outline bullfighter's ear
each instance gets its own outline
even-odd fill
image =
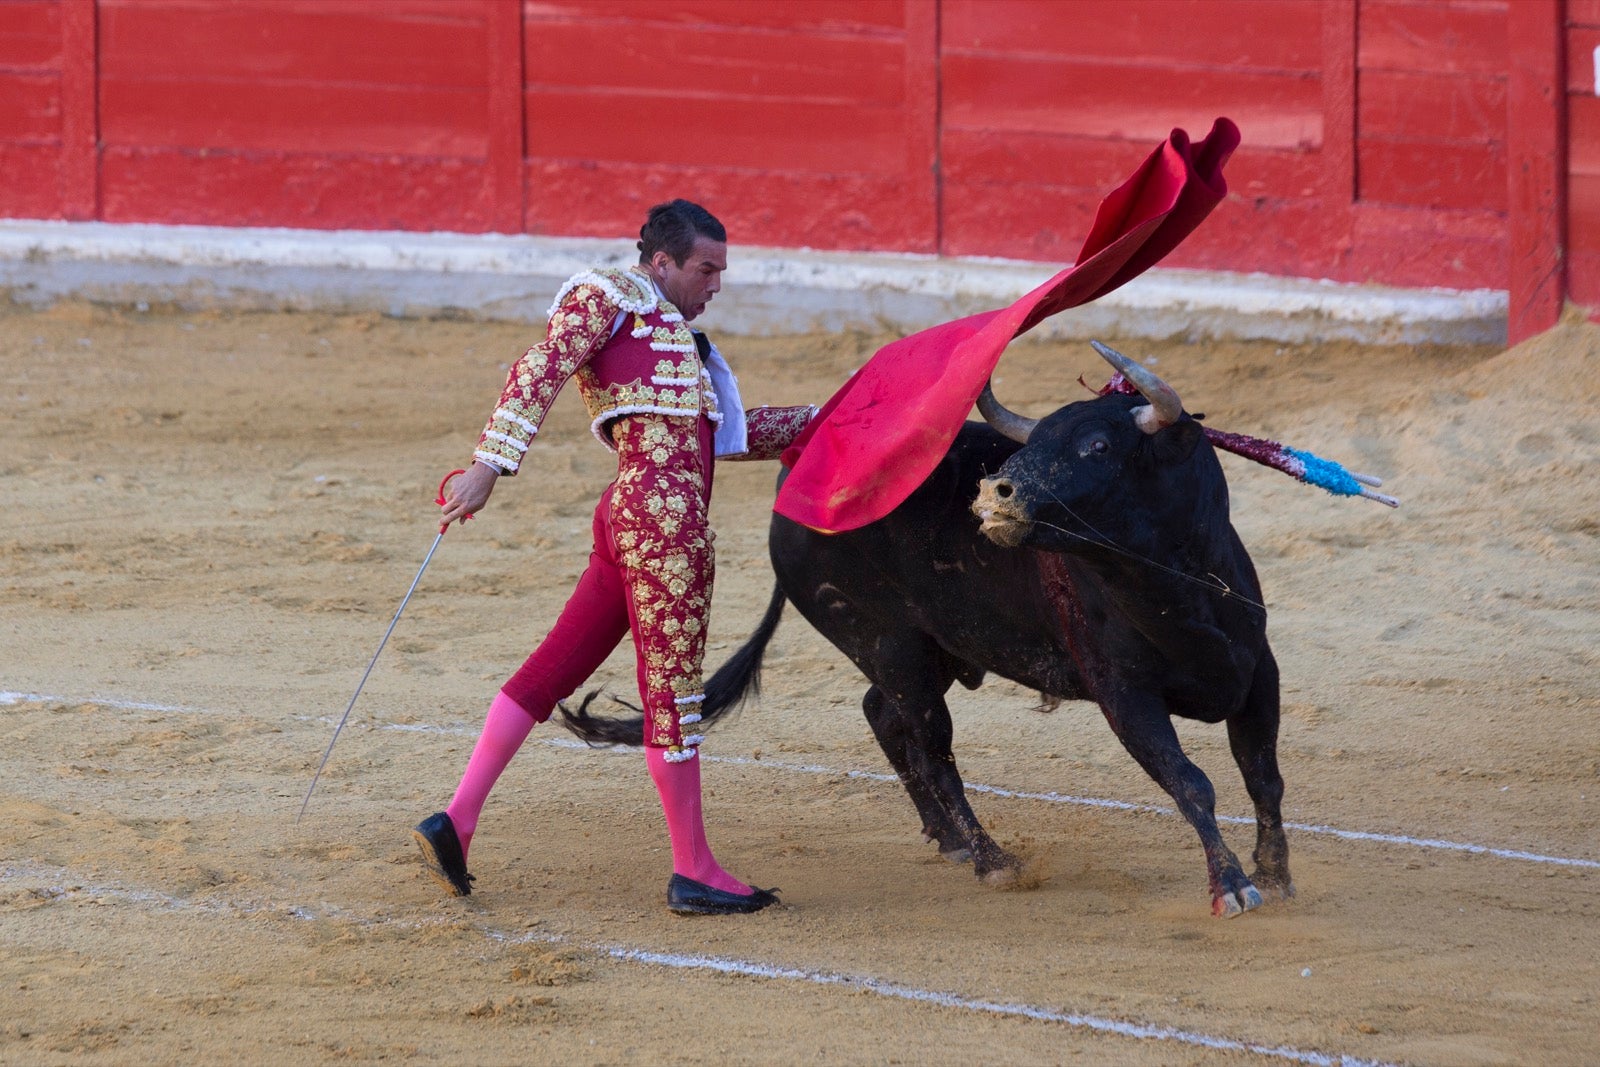
[[[1157,455],[1163,462],[1177,464],[1187,460],[1204,437],[1204,429],[1197,421],[1185,414],[1178,422],[1158,432],[1151,440]]]

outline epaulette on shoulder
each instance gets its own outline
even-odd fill
[[[546,316],[554,315],[568,295],[577,288],[591,286],[600,289],[607,299],[621,310],[642,315],[655,310],[659,303],[652,286],[631,270],[615,268],[599,268],[582,272],[569,279],[558,292]]]

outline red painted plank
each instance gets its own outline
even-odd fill
[[[485,164],[460,160],[264,155],[107,148],[102,159],[102,216],[106,221],[237,226],[284,226],[320,229],[348,228],[483,232],[492,228],[492,208],[488,197]]]
[[[1002,255],[1028,259],[1066,260],[1076,254],[1102,198],[1127,175],[1123,173],[1112,183],[1090,188],[1043,184],[970,187],[967,195],[952,201],[950,251],[955,254]],[[1165,261],[1164,265],[1206,269],[1265,270],[1278,268],[1289,260],[1305,263],[1306,244],[1314,255],[1325,245],[1326,216],[1313,201],[1243,197],[1230,194],[1201,228]],[[1305,239],[1309,231],[1319,235],[1315,243]]]
[[[1600,26],[1568,28],[1566,35],[1566,87],[1570,92],[1594,95],[1600,94],[1600,89],[1596,85],[1596,54],[1600,49]]]
[[[61,133],[60,75],[55,73],[0,73],[0,119],[0,141],[59,146]]]
[[[1348,267],[1338,280],[1412,287],[1483,288],[1505,289],[1508,268],[1508,257],[1503,216],[1497,212],[1443,212],[1375,204],[1358,204],[1354,211],[1355,223]]]
[[[488,55],[486,64],[489,84],[488,115],[488,143],[490,192],[494,230],[503,233],[522,233],[524,228],[524,137],[522,105],[524,91],[522,5],[520,0],[494,0],[488,11]]]
[[[912,3],[905,9],[906,29],[903,48],[904,98],[901,121],[904,130],[905,154],[899,225],[920,237],[899,246],[906,251],[934,253],[941,249],[942,216],[939,135],[940,109],[939,80],[940,11],[933,3]]]
[[[882,106],[899,104],[904,94],[904,42],[898,37],[841,37],[824,35],[711,29],[695,34],[695,47],[674,58],[668,78],[660,65],[661,35],[657,26],[587,23],[528,25],[526,63],[529,85],[536,88],[645,92],[696,100],[709,96],[740,95]]]
[[[1339,258],[1348,212],[1327,211],[1317,199],[1249,201],[1231,196],[1215,209],[1200,229],[1163,262],[1163,266],[1240,272],[1297,273],[1314,277],[1348,280],[1347,267]],[[1290,263],[1302,264],[1298,272],[1285,269]]]
[[[309,6],[240,1],[199,5],[161,0],[140,0],[136,3],[108,3],[102,8],[101,68],[107,75],[125,79],[172,79],[193,82],[222,81],[469,87],[482,86],[487,40],[485,12],[482,0],[443,0],[402,13],[387,4],[321,3]]]
[[[1600,0],[1566,0],[1566,19],[1568,26],[1600,27]]]
[[[715,131],[715,137],[684,136],[682,99],[619,93],[597,100],[580,90],[528,92],[526,114],[529,158],[690,166],[703,165],[783,172],[902,175],[905,167],[906,139],[901,110],[791,101],[779,106],[763,100],[709,99],[695,102],[694,117],[698,128]]]
[[[62,109],[61,212],[66,219],[81,220],[96,219],[98,210],[98,139],[96,36],[97,11],[94,0],[62,0],[60,18],[63,38],[61,92]]]
[[[1576,305],[1588,309],[1590,322],[1600,322],[1600,253],[1573,253],[1569,263],[1569,299]]]
[[[1336,264],[1329,258],[1328,217],[1314,201],[1253,201],[1229,196],[1195,233],[1162,262],[1164,267],[1280,273],[1309,273],[1315,276],[1336,277]],[[992,255],[1057,262],[1070,262],[1087,234],[1096,207],[1108,189],[1086,190],[1040,187],[1013,191],[1009,197],[964,200],[951,217],[947,243],[952,254]]]
[[[1357,133],[1357,54],[1359,39],[1357,11],[1353,3],[1324,3],[1319,10],[1323,67],[1321,75],[1324,130],[1319,159],[1323,168],[1319,191],[1331,230],[1337,232],[1329,238],[1335,257],[1344,258],[1351,246],[1350,232],[1353,225],[1350,210],[1358,195],[1355,167],[1355,148]]]
[[[1071,263],[1089,230],[1098,200],[1089,190],[1042,186],[1031,188],[1006,187],[989,196],[947,196],[944,232],[944,250],[951,255],[983,255],[1058,263]]]
[[[59,218],[61,202],[60,189],[60,152],[57,146],[23,145],[0,142],[0,172],[6,176],[0,183],[0,218]]]
[[[1507,107],[1508,175],[1509,340],[1512,345],[1553,327],[1559,320],[1566,293],[1565,236],[1563,232],[1566,211],[1565,88],[1562,73],[1564,32],[1561,0],[1529,0],[1508,19],[1508,90]]]
[[[555,235],[633,237],[649,205],[681,195],[701,202],[727,225],[732,246],[727,286],[739,284],[739,245],[803,246],[842,250],[898,249],[912,247],[927,238],[901,210],[903,187],[896,178],[850,175],[821,176],[664,165],[600,162],[534,161],[528,169],[529,232]]]
[[[1382,141],[1362,138],[1358,145],[1357,158],[1361,200],[1380,203],[1437,209],[1483,209],[1504,212],[1506,205],[1506,148],[1500,141],[1484,145],[1461,145]]]
[[[302,151],[487,158],[487,93],[482,90],[434,90],[353,86],[338,87],[260,83],[142,82],[107,76],[102,81],[102,136],[105,144],[202,149],[212,148],[280,152]]]
[[[1600,312],[1600,99],[1592,96],[1569,96],[1568,101],[1569,139],[1569,172],[1567,181],[1568,295],[1573,302]]]
[[[1600,176],[1600,97],[1586,96],[1569,96],[1567,100],[1568,116],[1568,131],[1569,171],[1574,175]]]
[[[1152,144],[1124,140],[1044,133],[944,127],[941,138],[941,173],[949,191],[970,185],[1046,184],[1087,189],[1110,188],[1126,178],[1150,151]]]
[[[1462,141],[1503,140],[1506,134],[1506,85],[1504,80],[1423,73],[1371,71],[1361,74],[1358,119],[1361,136],[1418,141]]]
[[[13,71],[30,68],[57,68],[60,60],[61,37],[56,0],[12,0],[0,5],[0,69]]]
[[[942,41],[946,52],[1079,57],[1166,70],[1173,68],[1250,68],[1268,71],[1315,72],[1321,67],[1317,0],[1075,0],[1070,4],[1042,4],[1037,0],[942,0]]]
[[[95,0],[102,14],[120,9],[149,9],[162,8],[191,11],[203,15],[222,7],[251,11],[263,19],[296,19],[306,16],[360,14],[371,11],[376,5],[370,0],[219,0]],[[444,22],[478,17],[484,0],[385,0],[381,6],[385,18]]]
[[[905,25],[907,4],[929,4],[933,0],[806,0],[800,3],[753,3],[748,0],[678,0],[668,6],[652,0],[540,0],[526,4],[527,21],[545,23],[580,21],[626,25],[646,23],[658,26],[663,34],[677,33],[686,27],[750,27],[802,32],[821,31],[846,35],[869,33],[898,32]]]
[[[1412,0],[1361,0],[1359,10],[1360,41],[1359,64],[1363,70],[1384,70],[1504,76],[1507,62],[1506,41],[1507,3],[1417,3]],[[1519,7],[1528,0],[1515,0]]]
[[[1176,126],[1204,132],[1219,114],[1236,120],[1248,144],[1279,147],[1314,146],[1322,140],[1322,90],[1317,78],[1231,70],[1163,71],[1034,58],[1018,59],[946,54],[943,70],[943,111],[946,128],[995,129],[1124,138],[1144,143],[1158,143]]]
[[[47,36],[58,33],[57,0],[7,0],[0,8],[0,38],[16,34],[35,36]]]
[[[995,187],[1009,185],[1045,184],[1106,192],[1125,179],[1149,153],[1155,144],[1043,134],[955,130],[946,132],[942,140],[942,171],[950,196],[972,187]],[[1245,143],[1232,155],[1226,170],[1231,195],[1249,198],[1295,199],[1316,196],[1322,168],[1320,153],[1252,147]],[[1198,136],[1205,131],[1191,128],[1190,132]]]

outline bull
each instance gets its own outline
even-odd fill
[[[1292,893],[1276,745],[1280,717],[1279,674],[1266,634],[1266,610],[1254,566],[1230,521],[1227,480],[1205,431],[1171,389],[1148,369],[1096,342],[1095,347],[1137,392],[1110,392],[1031,421],[1002,407],[987,386],[977,405],[987,423],[966,423],[935,472],[889,516],[854,531],[825,535],[774,514],[768,541],[778,587],[757,630],[708,683],[702,719],[711,724],[758,688],[762,658],[787,601],[861,669],[870,684],[862,703],[871,729],[918,811],[925,835],[949,858],[972,861],[978,877],[996,885],[1014,879],[1021,862],[992,839],[970,807],[952,750],[952,722],[946,695],[955,681],[973,690],[988,672],[1022,683],[1051,699],[1094,701],[1129,754],[1169,795],[1202,841],[1214,915],[1231,917]],[[1256,811],[1254,871],[1247,875],[1217,829],[1212,783],[1182,750],[1172,717],[1226,724],[1230,747]],[[592,743],[639,741],[640,722],[590,715],[586,707],[562,711],[568,728]]]

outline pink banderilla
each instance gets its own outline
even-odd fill
[[[1320,487],[1334,495],[1364,497],[1393,508],[1400,506],[1397,498],[1373,491],[1384,483],[1377,477],[1350,471],[1338,463],[1271,440],[1205,427],[1204,431],[1213,446],[1285,473],[1304,483]],[[1121,393],[1138,396],[1138,390],[1119,373],[1113,376],[1099,394]]]

